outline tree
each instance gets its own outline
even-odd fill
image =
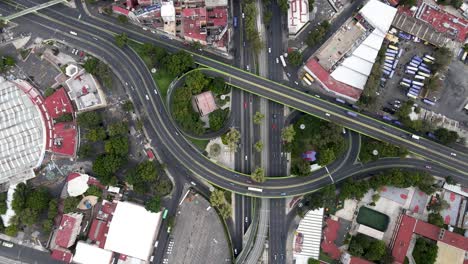
[[[161,197],[167,195],[171,192],[172,188],[171,180],[161,179],[157,182],[155,189],[156,193]]]
[[[431,91],[438,91],[442,85],[442,81],[437,77],[435,76],[431,76],[426,83],[426,88]]]
[[[209,155],[212,157],[216,157],[220,155],[221,151],[221,146],[219,144],[215,143],[211,145],[209,149]]]
[[[264,22],[264,24],[270,24],[271,20],[273,16],[273,15],[272,11],[267,9],[268,10],[264,10],[263,18]]]
[[[431,212],[428,217],[428,221],[429,223],[437,226],[441,228],[443,228],[445,223],[443,217],[439,214],[441,213],[437,213]]]
[[[26,203],[27,208],[31,208],[32,210],[41,211],[47,209],[51,196],[48,191],[45,187],[40,187],[35,190],[30,192],[28,195]]]
[[[377,193],[376,193],[372,195],[372,200],[374,203],[378,202],[379,198],[380,200],[380,195]]]
[[[85,112],[78,115],[77,118],[78,125],[88,129],[93,128],[95,128],[101,125],[102,121],[102,117],[101,116],[98,112],[94,111],[90,112]]]
[[[399,2],[400,4],[400,5],[408,7],[411,7],[416,5],[416,0],[403,0]]]
[[[224,125],[228,115],[229,111],[228,109],[218,109],[209,114],[209,121],[210,129],[213,131],[217,131],[221,129]]]
[[[369,260],[374,261],[381,259],[385,254],[386,252],[386,246],[384,241],[378,240],[374,240],[370,245],[364,257]]]
[[[224,191],[217,189],[216,189],[211,193],[210,197],[210,201],[211,205],[215,207],[219,207],[225,203],[224,192]]]
[[[437,257],[438,251],[438,247],[436,244],[425,239],[420,237],[421,238],[417,238],[415,246],[413,251],[412,254],[414,258],[416,264],[434,264]]]
[[[308,35],[306,40],[306,44],[311,47],[314,46],[319,43],[323,39],[327,32],[330,26],[329,22],[328,21],[324,21],[319,25],[318,25],[316,29],[315,29]]]
[[[5,228],[5,234],[12,237],[16,237],[18,232],[18,228],[17,225],[9,225],[9,226]]]
[[[53,227],[53,222],[54,224],[53,220],[49,219],[44,219],[42,223],[42,227],[45,232],[49,232],[51,231]]]
[[[116,122],[111,124],[106,128],[110,137],[119,136],[126,136],[129,132],[128,123],[126,122]]]
[[[86,158],[90,157],[93,152],[94,152],[93,145],[89,143],[81,143],[80,146],[78,153],[79,158]]]
[[[126,33],[122,33],[120,34],[115,36],[115,41],[117,46],[121,48],[122,48],[126,45],[127,45],[129,40],[127,35]]]
[[[57,200],[54,199],[49,201],[47,216],[48,219],[53,219],[57,216],[58,212],[58,205]]]
[[[122,157],[124,157],[128,154],[129,150],[129,141],[127,137],[119,136],[115,136],[117,137],[113,137],[108,140],[106,140],[104,145],[104,149],[106,153]]]
[[[265,181],[266,179],[264,173],[264,169],[260,167],[258,167],[252,172],[251,176],[253,180],[260,183]]]
[[[128,100],[122,105],[122,109],[126,112],[133,112],[134,108],[134,107],[133,103],[129,100]]]
[[[73,115],[70,113],[66,113],[64,114],[63,114],[56,118],[54,118],[54,120],[56,123],[60,123],[69,122],[73,121]]]
[[[158,179],[158,175],[156,166],[154,162],[148,160],[141,163],[137,166],[137,173],[141,179],[145,182],[149,182],[154,181]]]
[[[44,96],[47,97],[51,96],[54,92],[55,94],[55,89],[54,89],[50,87],[48,87],[44,92]]]
[[[456,182],[453,178],[452,176],[448,176],[444,179],[446,179],[446,183],[449,184],[453,185],[457,183]]]
[[[157,213],[161,211],[161,201],[159,196],[154,196],[146,203],[145,208],[146,210],[155,213]]]
[[[101,141],[105,139],[107,137],[105,129],[102,127],[98,127],[96,128],[91,129],[85,134],[85,138],[90,141],[93,142]]]
[[[76,197],[67,197],[63,202],[63,211],[65,214],[68,213],[76,211],[78,205],[80,201],[80,198]]]
[[[253,122],[258,125],[260,125],[261,124],[263,119],[264,119],[265,115],[258,111],[257,111],[254,116],[253,118]]]
[[[232,212],[232,210],[231,206],[227,204],[223,204],[223,205],[219,207],[220,214],[222,218],[227,219],[231,216]]]
[[[193,57],[188,53],[184,51],[177,51],[179,52],[164,57],[162,63],[169,74],[176,76],[177,76],[185,72],[190,68],[193,66],[194,62]]]
[[[108,184],[111,180],[111,176],[119,169],[122,164],[123,160],[121,157],[115,155],[101,154],[96,159],[93,163],[92,169],[93,171],[99,178],[103,184]]]
[[[212,80],[211,84],[211,88],[210,90],[214,93],[218,95],[219,94],[225,94],[229,92],[228,86],[227,86],[225,81],[224,78],[220,77],[216,77]]]
[[[434,134],[437,139],[442,143],[447,145],[450,144],[455,143],[458,139],[459,137],[457,132],[453,131],[449,131],[448,129],[444,128],[438,128],[438,129],[434,131]]]
[[[102,194],[102,192],[103,192],[101,188],[100,188],[95,185],[91,185],[86,191],[84,195],[86,196],[90,195],[95,196],[99,198],[101,198]]]
[[[289,126],[283,128],[281,133],[281,137],[284,142],[289,143],[293,141],[296,134],[295,130],[293,125],[289,125]]]
[[[320,264],[321,262],[319,260],[311,258],[309,258],[307,264]]]
[[[124,15],[120,14],[117,16],[117,18],[118,22],[122,24],[127,24],[128,22],[128,17]]]
[[[335,156],[334,151],[331,149],[328,148],[321,151],[318,156],[318,160],[317,160],[319,165],[324,166],[329,164],[334,161],[336,157]]]
[[[298,66],[302,64],[303,57],[301,52],[297,50],[296,50],[294,51],[293,51],[288,54],[288,58],[287,58],[289,62],[293,65],[297,67]]]
[[[13,194],[12,207],[12,208],[17,214],[23,210],[27,207],[27,201],[28,195],[31,191],[31,190],[30,186],[29,186],[24,183],[20,183],[16,186],[15,193]]]
[[[285,14],[287,13],[289,7],[289,3],[288,0],[279,0],[278,3],[278,5],[281,11]]]
[[[303,159],[298,160],[300,161],[294,163],[292,167],[292,174],[299,176],[307,176],[311,173],[311,169],[310,165],[312,165],[307,161]]]
[[[434,55],[435,60],[434,61],[433,67],[435,70],[436,71],[444,71],[449,64],[452,59],[452,52],[446,47],[440,47],[435,50]]]
[[[27,208],[20,212],[19,216],[21,223],[28,225],[26,226],[31,226],[38,221],[38,211],[30,208]]]
[[[7,209],[7,192],[3,192],[5,193],[0,193],[0,215],[2,215],[6,213]]]
[[[231,151],[235,152],[237,150],[237,146],[240,139],[240,133],[237,129],[233,128],[231,128],[224,136],[225,143]],[[224,141],[223,142],[224,144]]]
[[[261,140],[257,142],[254,144],[254,147],[257,152],[261,152],[263,149],[263,143]]]
[[[91,57],[86,60],[83,66],[83,67],[87,73],[89,73],[95,75],[97,71],[97,67],[99,63],[99,60],[97,58]]]
[[[192,94],[197,94],[201,93],[204,88],[208,85],[210,81],[202,72],[198,70],[194,70],[188,74],[185,80],[185,85],[191,89]]]

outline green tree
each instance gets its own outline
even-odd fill
[[[121,136],[117,136],[109,139],[105,141],[104,148],[105,152],[109,154],[124,157],[128,154],[129,150],[129,141],[127,137]]]
[[[27,208],[22,211],[21,211],[19,215],[18,215],[22,224],[26,224],[27,226],[31,226],[38,221],[38,211],[30,208]]]
[[[364,256],[367,259],[372,261],[376,261],[379,260],[385,255],[386,251],[386,246],[384,241],[378,240],[374,240],[372,243],[371,242],[367,251]]]
[[[93,145],[90,143],[83,143],[79,145],[81,146],[80,147],[78,153],[79,158],[87,158],[91,156],[93,154],[94,150]]]
[[[273,14],[271,10],[265,9],[267,10],[264,10],[263,18],[264,24],[270,24],[271,20],[273,16]]]
[[[451,50],[446,47],[439,47],[441,48],[437,48],[434,53],[434,59],[435,57],[433,68],[437,71],[444,71],[451,61],[453,56]]]
[[[77,207],[80,201],[80,198],[76,197],[67,197],[63,202],[63,212],[66,213],[64,214],[73,212],[77,210]]]
[[[257,152],[261,152],[263,149],[263,142],[260,140],[258,141],[254,144],[254,147]]]
[[[48,191],[45,187],[40,187],[30,192],[27,196],[26,207],[36,211],[42,211],[48,208],[48,205],[51,198],[51,196]]]
[[[211,193],[210,197],[210,201],[211,205],[215,207],[219,207],[223,205],[225,203],[224,192],[224,191],[217,189],[216,189]]]
[[[117,18],[118,22],[122,24],[127,24],[128,22],[128,17],[124,15],[120,14],[117,16]]]
[[[162,65],[163,63],[165,69],[172,75],[177,76],[187,71],[193,66],[194,62],[193,57],[188,53],[184,51],[177,51],[179,52],[164,57],[163,60]]]
[[[114,155],[102,154],[97,157],[93,163],[92,169],[93,171],[103,184],[108,184],[112,179],[112,175],[119,169],[123,162],[123,160],[121,157]]]
[[[311,258],[309,258],[307,263],[310,264],[320,264],[321,262],[319,260]]]
[[[64,114],[63,114],[56,118],[54,118],[54,120],[56,123],[60,123],[69,122],[73,121],[73,115],[70,113],[66,113]]]
[[[266,180],[265,175],[264,169],[260,167],[258,167],[252,172],[251,176],[253,180],[260,183],[265,181]]]
[[[253,118],[253,122],[258,125],[260,125],[261,124],[263,119],[264,119],[265,115],[258,111],[257,111],[254,116]]]
[[[48,87],[44,92],[44,96],[47,97],[51,96],[55,91],[56,90],[50,87]]]
[[[98,127],[96,128],[91,129],[85,134],[85,138],[90,141],[93,142],[101,141],[105,139],[107,137],[105,129],[102,127]]]
[[[154,196],[146,203],[145,208],[146,210],[155,213],[157,213],[161,211],[161,201],[159,196]]]
[[[170,193],[172,189],[172,185],[170,180],[163,179],[159,179],[157,183],[155,189],[156,193],[160,196],[162,197],[163,196],[170,194]]]
[[[232,212],[232,210],[231,206],[227,204],[223,204],[223,205],[219,207],[220,214],[222,218],[227,219],[231,216]]]
[[[229,92],[229,87],[227,86],[225,81],[224,78],[220,77],[216,77],[212,80],[211,84],[211,88],[210,90],[214,93],[218,95],[221,94],[225,94]]]
[[[434,213],[430,213],[428,217],[428,221],[429,223],[437,226],[441,228],[445,227],[444,226],[444,220],[440,213],[436,213],[432,212]]]
[[[98,63],[99,65],[99,61],[98,59],[93,57],[89,57],[85,62],[83,66],[83,67],[87,73],[89,73],[95,75],[97,71]]]
[[[279,7],[282,12],[282,13],[286,14],[288,12],[289,4],[288,0],[279,0],[278,3],[278,5]]]
[[[417,0],[403,0],[398,3],[403,6],[410,7],[415,6],[417,2],[415,1]]]
[[[306,176],[310,175],[311,171],[311,164],[307,161],[303,159],[299,159],[299,161],[295,162],[292,166],[292,170],[291,168],[292,174],[299,176]]]
[[[433,91],[438,91],[442,85],[442,81],[437,77],[435,76],[431,76],[427,81],[425,86],[428,90]]]
[[[5,228],[5,234],[12,237],[16,237],[18,232],[18,226],[16,225],[9,225],[9,226]]]
[[[288,58],[287,58],[289,62],[293,65],[297,67],[298,66],[302,64],[303,58],[302,53],[297,50],[296,50],[294,51],[293,51],[288,54]]]
[[[31,190],[30,186],[29,186],[24,183],[20,183],[16,186],[15,193],[13,194],[12,207],[12,208],[17,214],[23,210],[27,207],[27,200],[28,196],[31,191]]]
[[[7,209],[7,192],[3,192],[5,193],[0,193],[0,215],[2,215],[6,213]]]
[[[49,219],[53,219],[57,216],[58,212],[58,205],[57,200],[53,199],[54,200],[50,200],[48,206],[47,218]]]
[[[237,149],[238,143],[240,139],[240,133],[237,129],[233,128],[231,128],[224,136],[225,143],[232,152],[235,152]],[[224,141],[223,142],[224,144]]]
[[[86,191],[84,195],[87,196],[89,195],[96,196],[99,198],[103,197],[102,196],[102,191],[103,193],[102,189],[94,185],[91,185]]]
[[[129,131],[128,124],[127,122],[116,122],[111,124],[106,128],[110,137],[119,136],[124,136],[128,135]]]
[[[330,26],[329,22],[328,21],[324,21],[319,25],[318,25],[316,29],[315,29],[310,33],[309,34],[306,39],[306,44],[311,47],[316,45],[323,40]]]
[[[102,122],[102,118],[100,114],[97,112],[95,111],[91,111],[93,112],[85,112],[78,115],[77,118],[78,125],[88,129],[92,128],[96,128],[100,126]]]
[[[289,143],[293,141],[296,134],[295,130],[293,125],[290,125],[283,128],[281,134],[281,138],[284,142]]]
[[[148,160],[141,163],[137,166],[137,172],[139,176],[143,181],[148,182],[154,181],[158,179],[158,175],[156,166],[154,162]]]
[[[53,220],[49,219],[44,219],[42,223],[42,227],[45,232],[49,232],[51,231],[53,227],[53,222],[54,224]]]
[[[126,112],[133,112],[134,108],[134,107],[133,103],[129,100],[128,100],[122,105],[122,109]]]
[[[229,110],[227,109],[218,109],[209,114],[209,121],[210,129],[213,131],[217,131],[221,129],[224,125],[229,113]]]
[[[320,152],[319,151],[318,159],[317,161],[319,165],[324,166],[329,164],[335,160],[336,158],[333,150],[328,148],[326,149],[325,149]]]
[[[434,131],[434,134],[437,139],[442,143],[446,145],[455,143],[458,139],[459,137],[457,132],[453,131],[449,131],[448,129],[444,128],[438,128],[438,129]]]
[[[192,94],[198,94],[202,92],[204,88],[206,88],[210,81],[201,71],[197,70],[190,72],[187,76],[185,80],[185,85],[191,89]]]
[[[212,157],[216,157],[220,155],[221,153],[221,147],[220,145],[215,143],[216,144],[212,144],[209,149],[209,155]]]
[[[414,258],[416,264],[431,264],[435,263],[437,257],[438,251],[438,246],[433,242],[429,242],[429,241],[425,239],[420,237],[421,238],[417,238],[415,246],[413,251],[412,254]]]
[[[120,34],[115,36],[115,42],[118,47],[122,48],[126,45],[127,45],[129,40],[127,35],[126,33],[122,33]]]

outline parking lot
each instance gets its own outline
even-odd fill
[[[224,229],[216,212],[210,205],[210,203],[203,197],[195,193],[190,193],[180,206],[176,218],[176,223],[169,240],[168,247],[165,252],[164,263],[176,263],[180,264],[197,263],[213,264],[226,263],[231,263],[230,249],[226,238]]]

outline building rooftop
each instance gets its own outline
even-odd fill
[[[301,247],[295,247],[294,254],[294,259],[296,260],[295,264],[306,264],[309,258],[319,259],[322,228],[324,210],[325,209],[321,208],[316,210],[310,210],[300,222],[296,232],[297,234],[301,233],[303,237]]]
[[[55,248],[57,249],[52,250],[51,257],[56,260],[62,261],[66,263],[71,263],[73,256],[73,255],[69,250],[60,248]]]
[[[143,260],[147,261],[153,249],[155,239],[160,228],[161,212],[157,213],[152,213],[148,211],[142,206],[127,202],[118,201],[111,221],[104,249],[115,252]]]
[[[69,90],[68,94],[71,100],[75,102],[78,111],[87,111],[92,110],[106,106],[105,96],[100,87],[94,78],[91,74],[86,73],[84,69],[81,69],[79,72],[65,82]]]
[[[44,99],[44,106],[45,106],[50,117],[54,119],[63,115],[63,114],[72,113],[74,112],[72,104],[64,88],[61,88],[56,90],[53,94]]]
[[[100,248],[104,248],[109,227],[108,222],[103,221],[96,219],[94,219],[92,223],[88,234],[88,238],[95,244]]]
[[[7,81],[0,76],[0,183],[8,182],[14,183],[34,177],[33,169],[38,167],[42,162],[45,152],[46,147],[47,133],[45,120],[38,105],[41,104],[42,100],[35,90],[24,91],[20,85],[16,83]]]
[[[202,93],[195,96],[194,95],[194,100],[201,116],[205,116],[212,112],[216,110],[217,108],[214,97],[211,91],[207,91]]]
[[[72,213],[70,214],[63,214],[61,222],[56,234],[55,240],[55,244],[63,248],[67,248],[71,246],[75,243],[77,237],[80,231],[82,219],[84,215],[76,213]]]
[[[308,0],[289,0],[289,7],[287,16],[289,33],[290,35],[294,35],[300,31],[309,21],[309,4]]]
[[[227,7],[228,3],[228,1],[226,0],[205,0],[205,5],[207,8],[216,7]]]
[[[69,195],[70,196],[75,197],[81,195],[86,192],[86,191],[89,187],[88,183],[89,175],[85,174],[82,174],[74,172],[70,174],[69,174],[67,178],[67,191]]]
[[[75,254],[73,261],[74,263],[83,264],[107,264],[111,263],[113,252],[97,247],[98,246],[88,244],[83,241],[79,241],[77,244]]]
[[[436,261],[435,263],[463,263],[465,259],[465,251],[442,242],[438,241],[437,243],[438,249]]]

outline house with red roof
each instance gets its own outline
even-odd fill
[[[57,248],[52,250],[51,257],[56,260],[62,261],[66,263],[71,263],[73,256],[73,255],[70,250],[61,248]]]
[[[60,247],[65,248],[71,247],[75,242],[79,233],[81,228],[81,224],[83,217],[83,215],[79,213],[71,213],[69,214],[64,214],[61,221],[60,225],[57,230],[55,234],[55,244]]]

